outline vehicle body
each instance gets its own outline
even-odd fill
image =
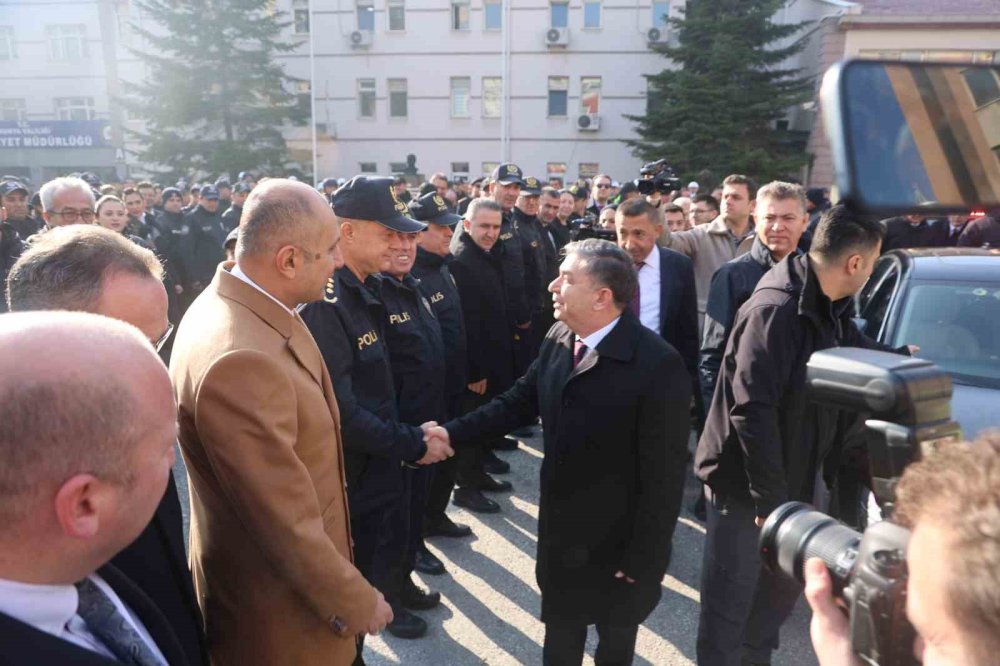
[[[857,323],[868,335],[892,346],[914,344],[921,348],[918,356],[934,362],[951,376],[954,387],[952,406],[953,417],[962,427],[963,433],[968,439],[992,427],[1000,427],[1000,249],[944,248],[893,250],[878,260],[870,280],[856,297]]]

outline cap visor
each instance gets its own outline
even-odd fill
[[[388,228],[401,233],[416,233],[422,231],[426,228],[426,224],[400,214],[395,216],[375,221]]]
[[[494,181],[504,185],[516,184],[524,188],[525,184],[521,179],[514,177],[508,177],[501,180]]]
[[[462,217],[456,214],[450,213],[445,213],[432,219],[427,220],[428,223],[440,226],[444,226],[453,227],[462,221]]]

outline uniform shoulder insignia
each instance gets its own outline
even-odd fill
[[[324,291],[324,301],[330,303],[336,303],[337,299],[335,289],[335,281],[332,276],[328,281]]]

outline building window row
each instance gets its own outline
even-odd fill
[[[564,162],[547,162],[546,167],[545,180],[559,179],[560,183],[565,184],[569,166]],[[580,162],[577,169],[578,177],[592,178],[600,173],[600,166],[598,162]],[[450,162],[452,177],[468,178],[472,175],[470,162]],[[377,161],[359,161],[357,170],[362,174],[379,174]],[[500,163],[495,161],[483,161],[481,165],[481,174],[486,176],[492,173]],[[401,173],[405,170],[407,165],[402,162],[389,162],[388,166],[390,173]]]
[[[54,105],[55,117],[59,120],[92,120],[96,118],[96,110],[93,97],[65,97],[54,99]],[[22,98],[5,98],[0,100],[0,121],[21,121],[26,120],[26,100]]]
[[[85,28],[84,24],[52,24],[46,26],[45,31],[49,61],[74,61],[87,57],[88,53]],[[12,60],[18,57],[17,48],[13,26],[0,26],[0,61]]]

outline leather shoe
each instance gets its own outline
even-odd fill
[[[484,473],[477,481],[476,487],[481,491],[492,492],[500,492],[512,490],[512,484],[508,481],[495,479],[488,474]]]
[[[440,604],[440,593],[436,591],[431,592],[423,589],[416,585],[409,576],[403,582],[402,589],[400,593],[400,600],[403,606],[412,610],[428,610],[435,607]]]
[[[453,503],[457,506],[479,513],[496,513],[500,512],[500,507],[498,503],[485,497],[480,491],[474,488],[457,488],[454,492]]]
[[[472,535],[472,530],[469,526],[455,523],[448,517],[444,515],[436,521],[425,523],[424,532],[425,536],[438,536],[454,538],[460,538]]]
[[[510,472],[510,464],[507,462],[499,458],[491,451],[488,451],[484,454],[482,466],[484,471],[490,474],[505,474]]]
[[[421,573],[431,575],[441,575],[445,573],[445,566],[437,557],[424,547],[419,547],[416,552],[414,564],[414,569]]]
[[[509,435],[493,442],[492,448],[495,450],[506,451],[513,451],[518,449],[519,445],[518,439]]]
[[[416,639],[426,634],[428,627],[426,621],[404,609],[400,608],[398,612],[394,611],[394,620],[385,627],[394,637],[405,639]]]

